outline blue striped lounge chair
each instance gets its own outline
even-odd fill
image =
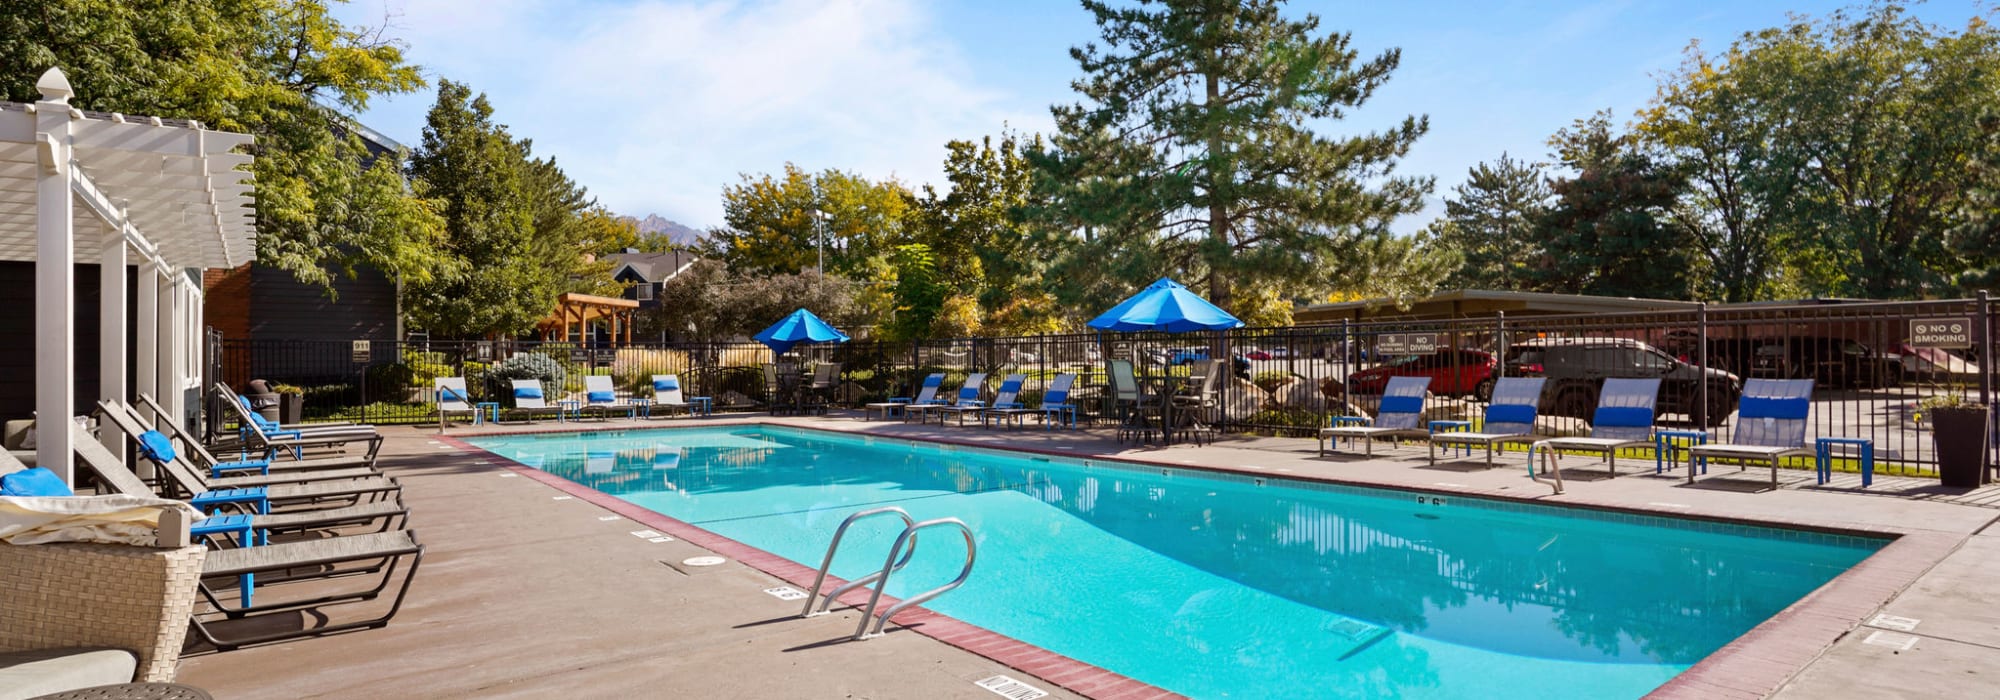
[[[1430,463],[1436,465],[1439,448],[1485,446],[1486,466],[1493,466],[1495,448],[1509,444],[1531,444],[1537,441],[1534,432],[1534,423],[1537,418],[1541,393],[1546,382],[1546,378],[1505,377],[1496,382],[1491,400],[1483,414],[1483,423],[1479,432],[1439,432],[1431,435],[1429,454]]]
[[[1771,489],[1778,489],[1777,472],[1780,462],[1788,458],[1815,455],[1814,450],[1806,444],[1806,431],[1814,385],[1813,380],[1750,379],[1745,384],[1730,442],[1696,445],[1689,449],[1689,457],[1730,460],[1743,467],[1753,462],[1766,462],[1771,470]],[[1694,477],[1690,468],[1689,479]]]
[[[1428,437],[1429,431],[1420,424],[1430,377],[1399,376],[1391,378],[1386,386],[1375,416],[1372,420],[1357,416],[1335,416],[1330,427],[1321,429],[1319,433],[1319,455],[1325,457],[1329,440],[1347,439],[1351,441],[1361,439],[1364,443],[1366,454],[1372,456],[1372,447],[1375,440],[1385,438],[1399,441],[1406,437]]]
[[[1559,437],[1537,442],[1531,450],[1530,463],[1532,468],[1534,453],[1541,452],[1552,473],[1559,468],[1558,460],[1562,453],[1581,452],[1601,455],[1606,462],[1610,475],[1615,477],[1618,450],[1652,446],[1657,400],[1662,379],[1656,378],[1610,378],[1605,380],[1591,422],[1590,434],[1586,437]]]

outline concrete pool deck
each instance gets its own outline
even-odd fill
[[[920,627],[861,643],[848,643],[858,612],[797,620],[798,601],[779,601],[762,590],[796,580],[797,567],[717,538],[653,542],[630,533],[658,527],[573,484],[438,439],[436,428],[388,427],[382,466],[405,481],[413,528],[431,549],[402,614],[383,629],[187,657],[180,678],[226,697],[632,696],[944,698],[998,697],[972,683],[1001,674],[1066,697],[1153,697],[1163,692],[1020,645],[952,629],[956,622],[932,616],[897,616]],[[1426,466],[1421,446],[1360,456],[1317,456],[1313,440],[1226,436],[1215,445],[1134,448],[1111,441],[1109,433],[922,427],[838,415],[825,418],[753,418],[454,427],[451,438],[488,433],[669,427],[751,421],[1268,475],[1654,513],[1897,533],[1899,541],[1655,692],[1658,697],[1974,697],[1988,694],[2000,656],[2000,535],[1987,529],[2000,512],[2000,488],[1956,493],[1920,481],[1880,478],[1866,494],[1840,480],[1826,488],[1812,487],[1810,472],[1786,473],[1787,488],[1759,494],[1768,472],[1686,486],[1676,472],[1654,477],[1651,462],[1607,480],[1591,458],[1565,459],[1569,493],[1559,496],[1529,480],[1516,455],[1490,471],[1472,460]],[[689,567],[682,560],[714,551],[733,560],[719,567]]]

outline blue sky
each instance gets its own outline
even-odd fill
[[[1079,74],[1066,50],[1097,37],[1090,15],[1072,0],[356,0],[335,10],[346,22],[387,26],[429,76],[460,80],[489,95],[499,120],[558,162],[607,206],[630,216],[654,213],[703,229],[721,223],[720,190],[744,173],[776,172],[789,161],[811,170],[836,168],[919,186],[939,181],[945,141],[999,133],[1004,127],[1030,133],[1050,130],[1049,105],[1076,99],[1068,84]],[[1717,51],[1744,32],[1783,24],[1788,13],[1822,15],[1850,3],[1809,0],[1609,0],[1586,2],[1515,0],[1298,1],[1288,11],[1320,15],[1323,29],[1347,31],[1364,56],[1400,47],[1403,66],[1362,110],[1332,128],[1340,132],[1383,128],[1411,114],[1428,114],[1431,126],[1399,171],[1437,177],[1436,199],[1462,180],[1468,167],[1507,152],[1543,161],[1550,133],[1596,110],[1611,108],[1622,121],[1651,98],[1659,75],[1676,67],[1691,40]],[[372,104],[363,121],[415,147],[433,96],[428,91]],[[1981,10],[1974,0],[1943,0],[1918,5],[1918,16],[1956,29]],[[1440,207],[1398,223],[1400,232],[1419,229]]]

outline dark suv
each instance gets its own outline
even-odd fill
[[[1590,419],[1594,413],[1603,379],[1616,377],[1629,378],[1661,377],[1662,383],[1657,408],[1659,414],[1675,413],[1697,418],[1706,426],[1720,425],[1735,409],[1741,394],[1741,381],[1733,374],[1714,368],[1704,371],[1635,339],[1596,338],[1536,339],[1515,343],[1508,348],[1505,360],[1508,376],[1546,377],[1549,381],[1542,395],[1540,411],[1548,415]],[[1708,384],[1708,411],[1697,411],[1702,381]]]

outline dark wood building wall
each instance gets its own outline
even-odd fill
[[[28,418],[34,411],[34,384],[37,374],[34,343],[35,278],[33,262],[0,261],[0,340],[0,380],[0,419]],[[75,289],[76,351],[73,380],[77,400],[73,412],[79,415],[93,411],[99,388],[99,265],[75,265]],[[136,268],[127,267],[128,309],[136,305]],[[128,339],[136,339],[136,313],[128,313]],[[135,357],[132,346],[127,346],[128,363]],[[127,373],[129,386],[134,372],[128,364]]]

